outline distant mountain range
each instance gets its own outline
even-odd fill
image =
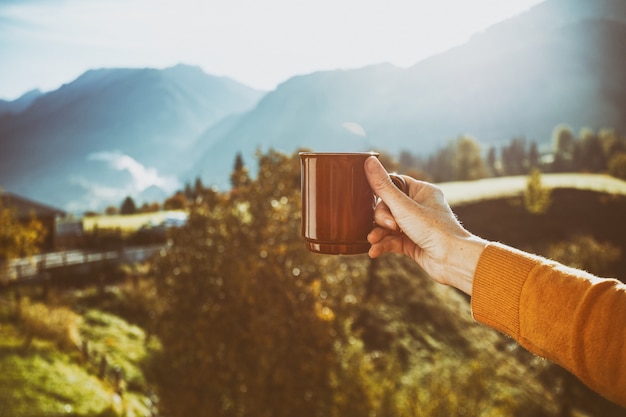
[[[111,69],[90,71],[56,91],[36,97],[20,109],[16,102],[0,102],[0,187],[71,210],[98,208],[104,204],[119,204],[125,193],[139,198],[144,190],[155,187],[167,193],[200,175],[204,183],[227,187],[235,156],[240,151],[249,165],[254,166],[254,150],[273,148],[289,152],[304,147],[322,151],[339,151],[379,149],[394,153],[405,149],[426,156],[460,134],[470,134],[486,145],[499,145],[518,135],[547,145],[554,127],[565,122],[575,130],[585,127],[626,129],[626,3],[622,0],[548,0],[477,35],[465,44],[403,69],[384,64],[354,70],[321,72],[293,77],[266,94],[226,79],[209,76],[196,67],[180,66],[159,71],[152,69]]]
[[[119,205],[125,194],[136,197],[151,186],[156,186],[169,194],[182,187],[179,177],[193,159],[196,140],[201,133],[226,116],[250,110],[264,93],[245,86],[227,78],[210,76],[197,67],[180,65],[165,70],[147,69],[102,69],[88,71],[74,81],[35,99],[30,106],[16,114],[8,112],[0,115],[0,187],[71,210],[98,209],[107,204]]]

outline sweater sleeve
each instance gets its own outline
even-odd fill
[[[599,278],[587,273],[496,243],[490,243],[481,255],[474,278],[472,293],[472,313],[476,320],[510,336],[531,352],[550,360],[566,368],[592,389],[619,405],[626,407],[626,285],[616,280]]]

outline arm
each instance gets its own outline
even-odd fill
[[[366,161],[365,169],[371,186],[382,201],[376,206],[375,217],[377,225],[367,237],[372,245],[369,255],[375,258],[386,252],[403,253],[416,261],[435,281],[455,287],[472,296],[472,309],[474,319],[509,335],[532,352],[558,363],[572,372],[593,389],[622,406],[626,406],[626,286],[614,280],[606,280],[503,245],[488,242],[471,234],[460,225],[437,187],[405,176],[409,189],[407,196],[393,186],[385,170],[375,157]]]
[[[530,351],[559,364],[574,374],[592,389],[618,404],[626,406],[626,285],[615,280],[598,278],[584,272],[498,244],[489,244],[479,260],[473,282],[472,311],[475,319],[509,335]]]

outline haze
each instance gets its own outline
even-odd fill
[[[513,0],[505,2],[494,0],[442,0],[437,2],[418,0],[359,1],[355,0],[320,0],[313,2],[282,0],[237,0],[217,2],[198,0],[167,1],[162,0],[0,0],[0,98],[13,99],[34,88],[48,91],[72,80],[88,69],[106,67],[150,67],[161,68],[181,63],[198,65],[211,74],[227,76],[253,87],[269,90],[292,76],[326,69],[353,68],[384,62],[403,67],[412,65],[426,57],[465,42],[471,35],[537,4],[542,0]]]

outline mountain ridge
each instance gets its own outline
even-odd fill
[[[182,65],[162,70],[148,68],[91,70],[53,92],[43,94],[18,114],[0,113],[0,187],[62,207],[82,205],[92,210],[100,195],[99,204],[120,204],[121,194],[140,195],[139,180],[170,189],[200,176],[204,184],[227,188],[235,157],[240,152],[254,174],[255,152],[271,148],[287,152],[303,148],[321,151],[357,151],[374,149],[394,153],[404,150],[425,157],[459,135],[471,135],[485,146],[499,146],[518,136],[549,146],[553,127],[567,123],[573,130],[611,128],[626,132],[626,55],[621,44],[626,37],[626,8],[623,1],[548,0],[475,35],[466,43],[421,61],[406,69],[383,63],[356,69],[322,71],[292,77],[267,94],[222,77],[208,76],[200,68]]]
[[[119,192],[138,193],[128,182],[138,176],[177,176],[180,164],[176,161],[186,160],[198,135],[209,126],[227,115],[249,110],[264,93],[223,77],[210,76],[197,67],[181,65],[164,70],[150,69],[113,68],[89,70],[72,82],[39,97],[25,110],[15,115],[3,115],[0,127],[0,185],[15,192],[31,196],[61,206],[74,202],[79,205],[83,194],[102,188],[111,193],[116,187]],[[60,199],[59,192],[66,194]]]
[[[584,127],[626,129],[626,121],[621,115],[626,113],[626,62],[620,40],[626,39],[626,11],[622,2],[615,0],[602,0],[592,6],[583,1],[548,0],[517,16],[499,23],[474,36],[465,44],[425,59],[405,70],[386,65],[373,66],[351,71],[329,71],[294,77],[267,94],[251,114],[245,114],[231,130],[211,138],[214,144],[189,171],[202,177],[205,182],[228,186],[225,175],[236,153],[242,153],[249,164],[254,167],[254,150],[271,148],[291,152],[303,147],[321,151],[339,151],[379,149],[396,153],[404,149],[425,157],[456,136],[465,134],[475,137],[486,146],[497,146],[519,135],[549,146],[552,131],[557,125],[568,124],[576,130]],[[357,137],[344,128],[345,122],[357,123],[366,132],[365,137]]]

